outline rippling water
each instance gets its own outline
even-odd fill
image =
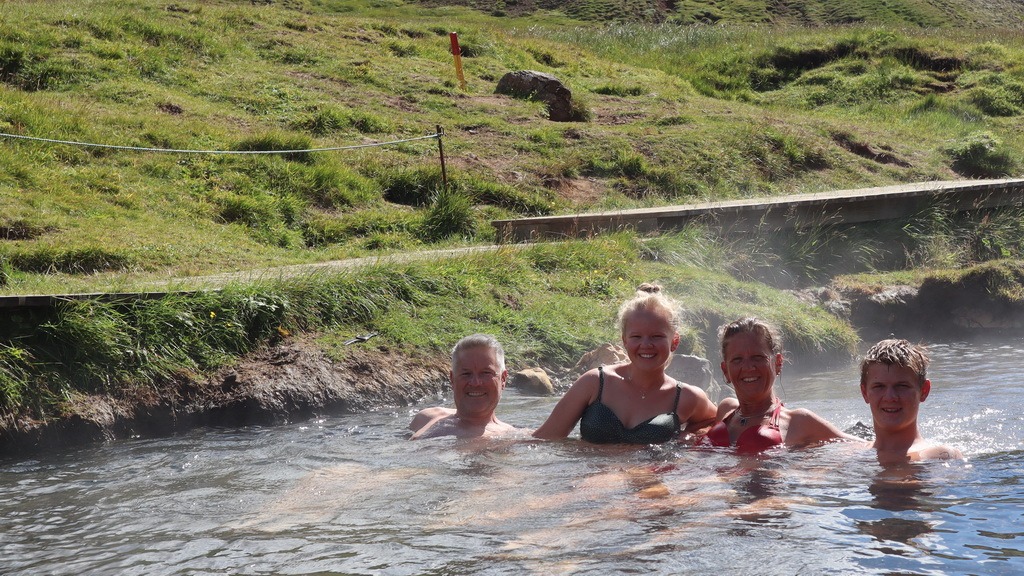
[[[330,418],[282,427],[200,431],[168,439],[123,441],[35,459],[0,461],[0,574],[554,574],[659,573],[816,574],[821,573],[1024,574],[1024,392],[1018,376],[1024,341],[933,346],[932,394],[921,409],[924,435],[959,446],[969,456],[968,462],[936,462],[882,470],[869,454],[842,444],[757,458],[742,458],[722,449],[594,447],[577,442],[406,440],[405,426],[417,408]],[[844,428],[871,419],[858,391],[855,366],[792,377],[787,367],[782,393],[788,405],[811,408]],[[527,397],[508,392],[499,413],[505,421],[532,428],[543,421],[556,399]]]

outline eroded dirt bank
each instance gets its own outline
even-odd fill
[[[0,455],[26,454],[121,438],[165,436],[200,426],[270,425],[303,420],[317,414],[359,412],[382,407],[407,405],[444,391],[447,386],[448,359],[442,356],[434,358],[414,357],[399,353],[350,349],[342,362],[329,359],[307,339],[296,339],[253,353],[235,366],[221,370],[204,380],[182,376],[157,388],[140,389],[130,396],[116,397],[94,395],[75,398],[64,416],[45,422],[7,417],[0,425]]]
[[[65,413],[42,422],[11,417],[0,418],[0,456],[44,451],[120,438],[165,436],[200,426],[270,425],[303,420],[315,415],[360,412],[390,406],[404,406],[447,391],[448,358],[442,353],[435,357],[410,356],[406,350],[362,350],[358,344],[346,349],[345,359],[337,362],[325,356],[311,338],[297,338],[251,354],[236,365],[219,371],[205,379],[182,375],[154,388],[148,386],[123,397],[81,396],[72,400]],[[866,342],[891,335],[930,342],[998,333],[1008,335],[1024,333],[1024,265],[1001,263],[980,266],[960,276],[929,278],[920,285],[841,289],[823,288],[800,291],[795,295],[810,304],[822,307],[856,327]]]

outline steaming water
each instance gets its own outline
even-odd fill
[[[0,574],[554,574],[656,573],[817,574],[821,573],[1024,574],[1024,395],[1019,376],[1024,339],[1008,343],[934,345],[933,394],[921,408],[924,435],[957,445],[970,457],[966,463],[931,463],[883,471],[869,454],[838,445],[744,460],[724,449],[592,447],[576,442],[405,440],[404,428],[415,409],[330,418],[282,427],[199,431],[170,439],[124,441],[32,460],[0,460]],[[791,378],[788,367],[783,387],[787,405],[811,408],[844,428],[870,418],[856,388],[856,369],[852,367]],[[533,428],[545,418],[555,399],[527,397],[508,392],[500,412],[504,420]]]

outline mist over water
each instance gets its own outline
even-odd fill
[[[776,574],[813,573],[1015,574],[1024,572],[1024,396],[1017,376],[1024,340],[931,345],[933,393],[922,406],[921,423],[926,436],[960,447],[968,462],[934,462],[883,470],[869,453],[843,444],[745,459],[723,449],[595,447],[578,442],[406,440],[405,426],[418,407],[330,418],[271,428],[201,430],[167,439],[123,441],[30,459],[0,461],[0,574],[432,574],[743,573]],[[856,365],[806,373],[794,364],[784,370],[781,395],[788,406],[810,408],[845,429],[871,418],[859,394]],[[540,425],[557,399],[521,396],[509,390],[499,411],[503,420],[530,428]]]

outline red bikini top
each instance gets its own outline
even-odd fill
[[[745,454],[759,453],[769,448],[783,444],[783,440],[779,426],[779,420],[783,404],[780,402],[773,411],[767,423],[754,427],[747,428],[738,437],[735,445],[738,453]],[[724,419],[713,426],[704,437],[713,446],[731,446],[727,424],[738,410],[733,410]]]

